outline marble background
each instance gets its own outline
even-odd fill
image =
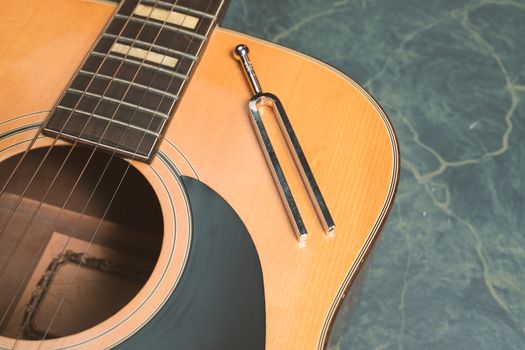
[[[328,349],[525,349],[525,1],[447,0],[232,0],[224,25],[304,52],[334,65],[366,87],[384,107],[398,132],[402,158],[401,180],[396,202],[377,248],[359,299],[352,313],[347,302],[337,319]]]

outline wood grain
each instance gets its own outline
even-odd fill
[[[352,80],[325,65],[290,50],[228,30],[217,28],[168,129],[160,150],[174,161],[184,175],[197,176],[226,199],[243,220],[257,247],[263,270],[266,299],[267,325],[267,350],[323,348],[337,307],[375,240],[391,206],[398,179],[399,159],[397,143],[390,123],[376,102]],[[24,114],[51,108],[114,9],[110,5],[84,1],[28,0],[23,4],[13,1],[5,2],[0,21],[0,42],[5,43],[0,49],[0,123]],[[241,42],[250,47],[252,60],[264,89],[280,96],[336,222],[335,237],[327,238],[321,226],[271,113],[264,113],[264,118],[310,234],[305,247],[298,244],[249,121],[247,103],[251,92],[231,52]],[[169,292],[184,264],[185,249],[181,248],[175,253],[179,263],[161,289],[165,292],[147,297],[144,290],[123,310],[99,326],[74,336],[47,343],[44,348],[86,341],[84,348],[103,348],[120,341],[142,324],[140,319],[133,319],[103,336],[98,335],[107,327],[123,320],[124,315],[146,298],[152,303],[141,311],[143,316],[153,312]],[[156,158],[150,165],[134,163],[150,180],[159,195],[164,212],[168,213],[171,203],[163,187],[163,181],[173,188],[177,185],[160,159]],[[0,134],[30,120],[41,121],[45,113],[33,117],[0,124]],[[31,131],[2,141],[3,146],[30,138]],[[20,145],[0,153],[0,159],[24,148]],[[167,248],[164,244],[158,266],[166,266]],[[174,228],[172,220],[166,227],[167,239]],[[10,340],[0,337],[0,346],[9,347]],[[34,343],[19,343],[17,348],[32,348]],[[157,267],[152,278],[159,278]]]

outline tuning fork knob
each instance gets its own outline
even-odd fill
[[[244,44],[240,44],[235,47],[234,51],[234,55],[235,59],[241,63],[244,72],[250,84],[252,90],[255,95],[262,93],[262,89],[260,84],[258,80],[254,69],[248,56],[249,52],[249,48]]]

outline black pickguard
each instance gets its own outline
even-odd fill
[[[146,325],[130,338],[118,346],[117,349],[158,350],[164,349],[183,350],[256,350],[265,348],[265,304],[262,272],[257,252],[249,234],[240,219],[230,206],[213,190],[199,181],[188,177],[182,177],[190,201],[193,223],[193,237],[188,263],[179,284],[165,305]]]

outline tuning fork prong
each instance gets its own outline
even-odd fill
[[[246,45],[240,44],[234,50],[234,56],[239,61],[255,95],[249,101],[248,105],[251,116],[251,121],[272,174],[297,236],[300,241],[306,240],[307,231],[280,164],[263,122],[259,110],[261,106],[271,107],[278,121],[281,131],[285,137],[289,149],[293,156],[297,168],[307,189],[318,216],[326,233],[332,235],[335,229],[335,224],[304,153],[283,106],[278,97],[270,93],[264,93],[257,78],[255,71],[248,57],[249,50]]]
[[[251,116],[251,121],[268,164],[280,194],[297,237],[300,242],[306,241],[307,236],[307,230],[304,223],[287,181],[272,144],[265,127],[260,113],[257,107],[262,103],[266,103],[267,94],[262,93],[253,97],[249,102],[249,108]]]

